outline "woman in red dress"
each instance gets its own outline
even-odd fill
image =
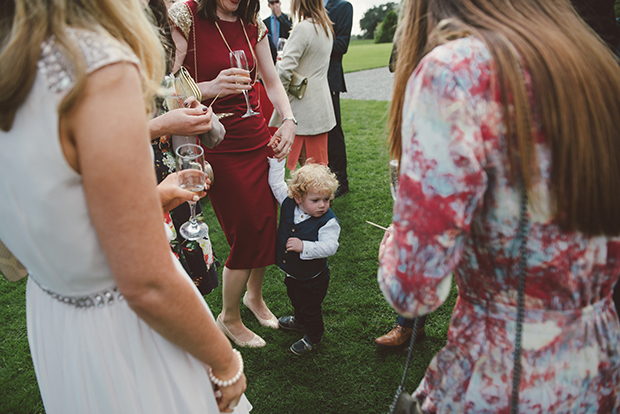
[[[262,286],[266,267],[275,262],[275,239],[277,223],[276,204],[269,187],[267,157],[285,158],[290,150],[296,131],[296,123],[285,92],[275,71],[266,35],[267,28],[257,17],[260,5],[257,0],[189,0],[173,4],[169,12],[171,19],[177,27],[172,33],[177,49],[177,66],[182,63],[197,81],[202,93],[204,105],[213,104],[214,114],[231,113],[221,119],[227,131],[224,141],[213,149],[204,148],[206,157],[213,167],[215,179],[208,194],[220,224],[232,249],[223,272],[223,309],[217,320],[218,326],[238,346],[261,347],[266,342],[243,325],[240,316],[239,302],[247,284],[247,292],[243,299],[244,304],[250,308],[262,325],[277,328],[277,320],[262,299]],[[269,97],[275,108],[288,119],[271,138],[263,115],[242,117],[246,111],[246,100],[241,92],[247,91],[250,105],[255,112],[260,112],[260,102],[257,88],[253,86],[259,73],[262,78]],[[235,50],[243,50],[248,60],[249,72],[231,67],[229,53]]]

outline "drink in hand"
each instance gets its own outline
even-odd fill
[[[166,105],[168,109],[168,110],[172,110],[177,109],[185,107],[184,106],[185,97],[181,95],[168,95],[165,99]]]
[[[199,196],[201,195],[205,188],[206,170],[206,163],[204,157],[204,150],[199,145],[193,144],[183,144],[176,149],[177,159],[178,185],[183,189],[193,192]],[[189,201],[191,213],[189,221],[183,224],[180,228],[180,233],[186,240],[198,240],[208,235],[208,228],[205,223],[196,219],[196,201]]]
[[[179,187],[185,190],[193,192],[200,197],[205,188],[205,173],[200,170],[188,169],[190,170],[185,170],[179,171],[178,175],[179,183]]]
[[[242,69],[249,72],[247,58],[243,50],[235,50],[230,52],[229,56],[230,58],[231,67],[236,68]],[[248,92],[244,90],[243,93],[246,103],[247,108],[246,113],[241,117],[243,118],[261,114],[252,109],[249,101]]]

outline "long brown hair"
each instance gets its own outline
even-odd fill
[[[312,19],[315,24],[315,31],[316,29],[316,25],[320,26],[329,38],[330,34],[334,37],[334,33],[332,23],[327,14],[322,0],[291,0],[291,11],[294,17],[300,20],[305,19]]]
[[[260,0],[240,0],[238,8],[233,14],[237,16],[246,24],[256,24],[260,9]],[[218,0],[198,0],[197,15],[205,20],[214,21],[219,20],[217,13],[217,6]]]
[[[565,231],[577,230],[589,235],[620,235],[620,190],[620,67],[606,45],[580,18],[567,0],[510,0],[510,7],[498,0],[406,0],[397,35],[398,57],[389,126],[392,157],[400,159],[402,152],[401,124],[406,83],[423,56],[435,46],[458,37],[473,35],[482,40],[490,51],[497,74],[498,84],[507,134],[508,155],[513,179],[518,174],[529,191],[539,174],[535,152],[532,113],[521,68],[530,73],[535,99],[536,115],[552,153],[551,185],[554,198],[556,217]]]
[[[44,40],[53,35],[56,43],[71,60],[75,71],[75,84],[62,101],[59,108],[59,114],[65,113],[72,107],[84,85],[86,76],[85,62],[77,46],[67,35],[67,27],[83,28],[111,36],[130,47],[139,59],[145,105],[150,109],[153,107],[153,99],[164,74],[164,65],[162,47],[156,30],[147,17],[139,1],[115,0],[56,0],[52,3],[48,0],[16,0],[2,2],[0,12],[0,130],[7,131],[11,130],[16,112],[29,95],[37,72],[37,64],[41,54],[41,45]]]

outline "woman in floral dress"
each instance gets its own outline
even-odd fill
[[[165,215],[165,220],[174,235],[170,243],[173,251],[202,294],[206,295],[219,285],[215,259],[210,240],[208,236],[195,241],[186,240],[179,233],[180,226],[189,220],[190,214],[189,204],[184,203]],[[162,116],[167,112],[163,106],[163,101],[159,100],[159,119],[152,120],[150,124],[153,151],[158,184],[175,171],[175,156],[172,149],[171,122],[167,122]],[[195,101],[192,108],[177,109],[174,114],[168,115],[176,116],[178,120],[174,125],[181,125],[188,130],[185,134],[177,129],[173,132],[179,135],[196,135],[205,131],[205,126],[210,126],[212,111]],[[170,25],[167,15],[167,10],[164,0],[150,0],[149,7],[160,29],[167,57],[167,73],[171,73],[175,49],[170,34]],[[200,202],[196,206],[198,216],[202,215]],[[157,128],[158,123],[161,128]]]
[[[616,413],[620,404],[620,328],[611,295],[620,270],[620,221],[618,216],[620,177],[620,68],[602,41],[587,28],[566,0],[512,0],[501,7],[494,0],[408,0],[399,29],[398,63],[391,117],[391,153],[402,161],[393,226],[387,231],[380,249],[379,283],[385,296],[398,313],[410,318],[432,312],[447,298],[454,273],[459,293],[445,347],[434,358],[415,394],[425,413],[505,413],[509,411],[514,358],[519,268],[519,223],[522,187],[527,190],[527,227],[521,379],[518,385],[518,411],[524,413]]]

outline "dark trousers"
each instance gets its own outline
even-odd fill
[[[408,319],[400,315],[399,315],[397,319],[397,324],[406,328],[412,329],[414,325],[415,319]],[[419,318],[418,325],[418,329],[422,328],[425,324],[426,316],[428,315],[424,315],[420,317]]]
[[[345,140],[341,124],[341,119],[340,102],[339,98],[340,92],[331,92],[337,125],[328,133],[328,157],[329,161],[328,165],[332,172],[336,174],[336,177],[342,187],[348,187],[347,164]]]
[[[285,277],[285,284],[287,288],[287,293],[294,308],[294,314],[296,321],[304,326],[306,334],[312,343],[317,344],[321,341],[324,331],[324,327],[321,304],[325,297],[327,292],[330,276],[329,268],[327,268],[313,279],[305,280],[298,280],[291,277]]]

